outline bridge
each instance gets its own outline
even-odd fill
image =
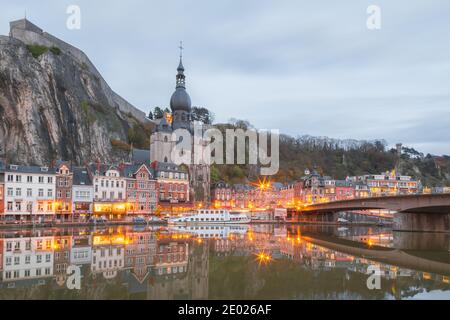
[[[410,269],[439,274],[439,275],[450,276],[450,255],[448,249],[448,234],[445,239],[447,242],[445,249],[442,248],[438,251],[433,251],[432,255],[426,250],[391,248],[384,247],[375,245],[371,246],[360,242],[335,237],[318,233],[312,233],[306,232],[302,234],[302,239],[320,246],[347,254],[362,257],[369,260]]]
[[[364,198],[306,205],[297,211],[299,221],[303,220],[321,222],[336,222],[338,212],[355,210],[384,209],[394,211],[394,229],[408,231],[437,231],[450,232],[450,194],[427,194],[423,195],[406,195]]]

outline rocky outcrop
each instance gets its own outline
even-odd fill
[[[30,48],[23,42],[12,37],[0,36],[0,147],[8,161],[29,164],[47,165],[55,159],[71,160],[78,164],[99,159],[104,162],[112,162],[124,156],[114,150],[111,144],[112,140],[128,142],[128,130],[134,126],[143,126],[144,119],[138,119],[130,112],[125,113],[110,97],[114,95],[98,74],[70,54],[58,48],[49,48],[42,54],[33,56]]]

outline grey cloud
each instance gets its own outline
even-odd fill
[[[26,8],[29,19],[44,29],[84,50],[98,67],[113,89],[146,112],[152,106],[167,105],[174,86],[175,69],[178,62],[178,40],[184,40],[187,83],[194,105],[201,105],[214,110],[218,122],[233,117],[247,119],[258,127],[277,128],[294,135],[303,133],[340,138],[384,138],[392,144],[401,141],[422,148],[422,152],[449,153],[450,139],[449,126],[450,43],[448,39],[450,3],[444,0],[420,1],[376,1],[382,10],[382,30],[369,32],[366,28],[366,8],[374,1],[256,1],[211,1],[207,0],[173,1],[77,1],[82,11],[82,28],[79,32],[65,29],[65,9],[73,0],[57,1],[15,1],[2,4],[0,16],[0,34],[8,34],[8,21],[22,17]]]

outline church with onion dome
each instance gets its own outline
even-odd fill
[[[185,70],[183,64],[182,54],[180,52],[180,60],[177,69],[175,90],[170,99],[170,104],[171,114],[165,113],[163,118],[157,121],[155,128],[150,138],[150,159],[152,163],[156,163],[176,166],[171,156],[172,151],[180,140],[173,138],[172,133],[178,129],[185,129],[189,131],[191,135],[191,153],[194,158],[194,143],[202,144],[202,147],[206,145],[202,139],[194,141],[194,122],[192,121],[191,106],[191,100],[186,88],[186,81]],[[207,164],[194,164],[193,157],[190,162],[183,165],[188,171],[189,177],[189,200],[195,202],[201,202],[206,205],[210,203],[210,166]],[[195,130],[198,130],[200,124],[196,123]],[[205,130],[205,125],[199,128]]]

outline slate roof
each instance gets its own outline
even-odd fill
[[[3,171],[6,172],[17,172],[22,173],[41,174],[55,174],[56,172],[56,168],[51,168],[35,166],[26,166],[10,164],[5,167]]]
[[[184,169],[177,165],[172,163],[157,162],[156,167],[156,169],[159,173],[159,171],[172,172],[186,172]]]
[[[132,152],[132,160],[133,164],[141,164],[145,163],[146,164],[150,164],[150,151],[145,149],[133,149]]]
[[[92,181],[88,172],[87,168],[83,167],[72,167],[73,175],[73,184],[76,185],[92,185]]]

